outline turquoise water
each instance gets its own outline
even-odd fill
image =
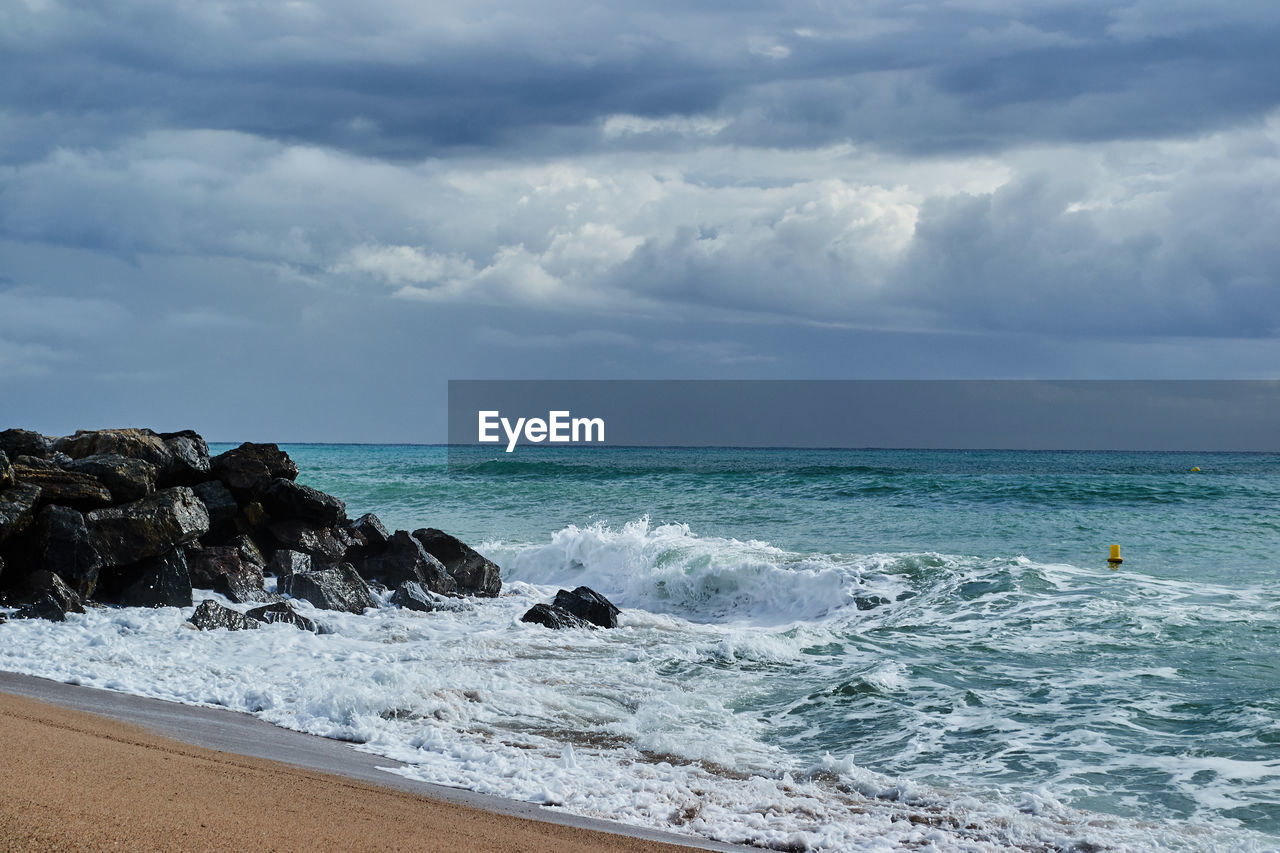
[[[1280,547],[1280,454],[1242,454],[520,448],[515,454],[457,451],[452,468],[440,446],[287,446],[303,473],[298,479],[344,498],[351,516],[373,510],[391,527],[437,526],[479,545],[503,566],[504,578],[536,584],[588,583],[625,607],[669,615],[690,625],[737,625],[761,640],[799,642],[799,655],[741,654],[671,655],[658,674],[693,691],[714,684],[734,719],[799,763],[846,756],[862,768],[969,796],[1042,797],[1103,814],[1240,829],[1280,838],[1280,595],[1274,580]],[[1126,562],[1113,572],[1105,560],[1111,543],[1120,544]]]

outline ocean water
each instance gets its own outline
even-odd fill
[[[784,850],[1277,850],[1280,842],[1280,454],[1230,454],[551,448],[459,452],[448,467],[445,448],[408,446],[288,446],[306,483],[344,498],[351,516],[373,510],[391,527],[439,526],[470,542],[503,566],[504,596],[453,612],[418,614],[388,608],[360,617],[306,609],[327,631],[313,636],[282,625],[239,633],[190,631],[184,610],[96,610],[62,625],[15,621],[0,626],[0,668],[186,702],[226,706],[407,762],[404,774],[623,821]],[[528,606],[583,583],[624,608],[618,630],[554,632],[518,621]],[[1112,542],[1126,558],[1117,571],[1105,562]]]

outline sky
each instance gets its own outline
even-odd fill
[[[948,2],[421,2],[417,0],[249,2],[0,0],[0,421],[53,433],[120,425],[197,429],[214,440],[441,442],[448,379],[1268,379],[1280,377],[1280,5],[1270,2],[955,0]]]

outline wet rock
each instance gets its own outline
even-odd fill
[[[7,455],[4,451],[0,450],[0,490],[8,489],[16,484],[16,477],[11,463]]]
[[[585,586],[581,586],[571,591],[559,590],[552,605],[569,612],[595,625],[605,628],[614,628],[617,624],[616,618],[620,612],[607,598]]]
[[[90,475],[109,490],[113,503],[123,503],[141,499],[153,493],[156,489],[157,469],[152,463],[137,459],[132,459],[116,454],[99,454],[69,461],[65,466],[71,471]]]
[[[279,578],[279,590],[293,597],[307,600],[317,608],[342,611],[358,614],[377,605],[365,582],[350,564],[343,563],[334,568],[308,572],[298,572]]]
[[[286,478],[278,478],[273,481],[263,497],[263,505],[271,516],[278,519],[299,519],[320,527],[330,527],[345,519],[345,504],[337,498]]]
[[[33,561],[39,569],[57,574],[81,597],[87,599],[95,593],[102,561],[92,544],[84,515],[72,508],[60,506],[45,506],[38,515],[34,526]]]
[[[171,456],[171,464],[162,474],[163,485],[192,485],[210,478],[210,460],[207,442],[197,433],[189,429],[179,432],[159,434]]]
[[[318,629],[315,622],[297,613],[287,601],[281,601],[248,610],[246,615],[261,622],[273,624],[278,623],[290,624],[299,629],[315,633]]]
[[[83,613],[84,609],[80,596],[73,590],[57,575],[48,571],[36,571],[29,576],[27,582],[27,591],[30,601],[20,609],[18,614],[20,618],[40,618],[52,621],[65,621],[67,612]]]
[[[456,592],[457,583],[441,563],[427,552],[422,543],[405,531],[399,530],[392,535],[386,548],[380,553],[364,557],[360,562],[359,570],[363,577],[380,582],[390,588],[397,587],[405,581],[415,581],[434,593],[447,594]]]
[[[209,530],[209,515],[204,505],[189,487],[174,487],[161,490],[144,499],[115,507],[93,511],[86,518],[94,548],[108,565],[126,565],[169,552],[177,546],[189,543]]]
[[[224,606],[211,599],[205,599],[196,608],[193,614],[188,621],[201,630],[211,630],[222,628],[230,631],[259,629],[261,625],[261,621]]]
[[[144,607],[160,607],[169,606],[184,607],[192,605],[192,587],[183,550],[179,548],[162,555],[148,558],[132,566],[115,569],[117,583],[124,587],[115,598],[115,603],[125,606]]]
[[[263,566],[236,544],[226,546],[186,547],[185,555],[192,585],[204,589],[211,589],[224,595],[233,602],[240,603],[275,601],[279,597],[264,590]]]
[[[35,510],[40,498],[41,490],[38,486],[29,484],[18,484],[18,485],[0,492],[0,545],[25,531],[35,518]]]
[[[279,549],[274,553],[268,566],[268,570],[277,577],[282,577],[299,572],[308,572],[312,570],[312,560],[309,554],[287,549]]]
[[[40,487],[41,492],[40,499],[41,504],[57,504],[87,510],[110,506],[113,502],[111,493],[98,479],[89,474],[62,469],[50,461],[24,456],[18,464],[14,464],[14,472],[18,481]]]
[[[298,472],[296,464],[275,444],[261,444],[247,442],[210,460],[210,473],[225,484],[238,496],[258,497],[265,493],[275,479],[280,478],[294,481]]]
[[[97,455],[116,455],[145,461],[154,465],[158,472],[166,472],[172,464],[172,454],[160,436],[148,429],[128,429],[80,430],[72,436],[60,439],[55,444],[54,449],[63,452],[76,459]]]
[[[20,455],[27,455],[39,458],[46,458],[53,452],[52,442],[46,437],[39,433],[23,429],[7,429],[0,432],[0,450],[12,459]]]
[[[536,604],[521,617],[522,622],[538,624],[554,629],[581,628],[595,630],[595,625],[562,608],[546,604]]]
[[[221,481],[213,480],[196,484],[191,487],[196,496],[205,506],[210,518],[210,532],[221,532],[230,528],[240,509],[230,490]]]
[[[426,551],[441,563],[457,583],[458,592],[492,597],[498,595],[501,589],[500,570],[498,566],[453,536],[433,528],[414,530],[412,536],[422,544]]]
[[[391,604],[401,608],[423,612],[428,612],[436,610],[434,598],[416,581],[405,581],[399,585],[390,598]]]
[[[367,513],[354,521],[351,525],[352,529],[362,537],[363,542],[371,554],[380,551],[390,543],[391,537],[390,533],[377,516],[372,513]]]
[[[333,531],[328,528],[315,528],[303,520],[294,519],[271,523],[268,529],[277,547],[311,555],[314,564],[325,565],[332,565],[342,560],[348,547],[337,539]]]

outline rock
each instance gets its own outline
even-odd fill
[[[188,621],[201,630],[211,630],[221,628],[231,631],[253,629],[258,629],[261,625],[261,621],[219,604],[214,599],[205,599],[196,608],[193,614]]]
[[[170,454],[172,461],[168,469],[162,472],[163,485],[191,485],[208,479],[210,474],[210,460],[207,442],[197,433],[190,430],[159,434]]]
[[[263,584],[263,565],[237,545],[203,547],[189,546],[184,551],[192,585],[199,588],[211,589],[224,595],[233,602],[240,603],[276,601],[279,597],[266,591]]]
[[[405,581],[399,585],[390,598],[391,604],[398,607],[423,612],[428,612],[436,610],[434,598],[416,581]]]
[[[595,625],[564,609],[549,604],[536,604],[521,617],[522,622],[540,624],[553,629],[580,628],[595,630]]]
[[[495,564],[453,536],[432,527],[413,531],[413,537],[422,543],[427,552],[440,562],[455,580],[459,592],[491,597],[499,594],[501,587],[500,568]]]
[[[365,582],[349,563],[341,563],[337,567],[315,571],[295,573],[279,578],[279,590],[293,597],[307,600],[317,608],[342,611],[358,614],[377,605]]]
[[[278,478],[273,481],[263,497],[263,505],[271,517],[279,519],[300,519],[319,527],[330,527],[345,519],[345,504],[337,498],[288,479]]]
[[[390,542],[392,536],[377,516],[372,513],[367,513],[354,521],[351,525],[352,529],[362,537],[364,543],[372,554],[384,549]]]
[[[126,606],[145,607],[156,607],[171,606],[184,607],[192,605],[192,588],[183,550],[178,548],[163,555],[147,558],[132,566],[115,569],[117,577],[125,584],[123,589],[116,597],[116,603]]]
[[[406,581],[415,581],[434,593],[449,594],[456,592],[457,583],[440,562],[430,555],[418,540],[405,531],[399,529],[391,536],[389,544],[382,552],[364,557],[360,562],[360,572],[363,577],[380,582],[390,588],[395,587]]]
[[[311,555],[313,564],[333,565],[341,561],[348,548],[336,538],[332,530],[325,528],[316,528],[301,520],[294,519],[270,523],[268,530],[278,547]]]
[[[138,459],[132,459],[116,454],[99,454],[69,461],[66,467],[71,471],[90,475],[108,489],[114,502],[121,503],[138,500],[155,492],[157,477],[157,470],[154,464]]]
[[[601,627],[614,628],[617,624],[616,616],[621,612],[605,597],[585,586],[581,586],[571,591],[559,590],[553,603],[553,607],[558,607]]]
[[[299,629],[315,633],[318,629],[315,622],[297,613],[287,601],[277,602],[248,610],[246,615],[261,622],[290,624]]]
[[[0,450],[0,490],[8,489],[16,484],[16,477],[11,463],[7,455],[4,451]]]
[[[36,517],[33,553],[35,564],[39,569],[57,574],[82,598],[90,598],[96,590],[102,561],[91,541],[85,518],[78,510],[60,506],[45,506]]]
[[[204,505],[188,486],[163,489],[144,499],[108,509],[102,509],[89,513],[86,518],[94,547],[107,565],[128,565],[146,558],[160,556],[180,545],[190,543],[209,530],[209,515]]]
[[[259,496],[265,493],[275,479],[280,478],[294,481],[298,472],[296,464],[275,444],[258,444],[247,442],[210,460],[210,471],[213,476],[224,483],[238,496]]]
[[[149,462],[161,473],[168,471],[173,463],[172,454],[161,437],[149,429],[126,428],[90,431],[80,430],[75,435],[57,440],[54,448],[76,459],[97,455],[117,455]]]
[[[236,501],[229,489],[221,481],[213,480],[196,484],[191,487],[196,496],[205,506],[210,518],[210,532],[217,534],[225,533],[235,529],[233,524],[240,510]]]
[[[57,504],[88,510],[110,506],[113,502],[111,492],[95,477],[86,473],[65,470],[49,461],[26,456],[20,458],[25,464],[14,464],[14,472],[18,481],[37,486],[41,489],[40,500],[41,504]]]
[[[255,534],[261,534],[265,533],[270,520],[261,503],[257,501],[249,501],[242,506],[233,523],[235,529],[242,533]]]
[[[21,534],[30,524],[35,516],[35,509],[40,498],[41,490],[39,486],[28,484],[21,484],[0,492],[0,544],[4,543],[16,535]]]
[[[19,611],[19,618],[41,618],[53,621],[64,621],[68,612],[83,613],[84,609],[80,596],[65,584],[59,576],[49,571],[38,571],[31,574],[27,581],[28,592],[32,600]]]
[[[299,572],[308,572],[312,570],[312,561],[309,554],[287,549],[279,549],[274,554],[268,566],[269,571],[277,577],[282,577]]]
[[[27,455],[39,458],[46,458],[53,452],[52,442],[40,433],[22,429],[7,429],[0,432],[0,450],[12,458],[22,455]]]

